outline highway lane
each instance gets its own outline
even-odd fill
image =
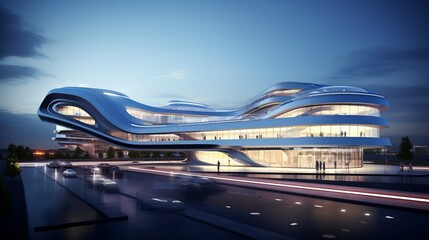
[[[146,168],[133,165],[129,166],[120,166],[126,170],[123,179],[116,179],[121,186],[121,191],[132,196],[138,190],[145,190],[153,194],[160,194],[170,196],[184,201],[188,207],[288,236],[303,239],[325,238],[336,237],[348,239],[367,238],[402,238],[423,239],[426,230],[420,224],[429,221],[428,214],[424,214],[382,207],[373,207],[362,204],[354,204],[343,201],[374,202],[377,198],[380,204],[387,204],[391,201],[402,202],[408,208],[415,203],[418,209],[427,204],[427,195],[423,194],[407,193],[393,191],[383,192],[374,189],[356,188],[323,184],[315,184],[259,179],[253,179],[210,174],[192,174],[192,175],[209,177],[218,183],[219,188],[207,191],[201,191],[201,189],[184,189],[177,186],[176,174],[190,174],[186,172],[161,171],[154,168]],[[335,201],[321,199],[320,194],[324,194],[329,198],[339,198]],[[298,193],[317,197],[307,197],[288,193]],[[400,197],[406,197],[411,198],[406,200]]]
[[[76,167],[79,176],[75,178],[67,178],[61,174],[63,169],[53,169],[45,167],[24,168],[27,177],[26,186],[31,192],[27,197],[27,204],[32,207],[28,209],[31,223],[30,230],[34,239],[154,239],[243,239],[248,239],[238,234],[187,217],[180,212],[160,211],[141,209],[137,207],[135,199],[122,194],[105,192],[97,188],[91,187],[85,181],[87,172],[84,168]],[[128,220],[86,225],[79,227],[70,227],[34,233],[33,226],[53,225],[74,222],[82,220],[88,220],[88,215],[92,213],[94,209],[82,207],[85,206],[100,209],[100,205],[104,205],[108,208],[114,209],[118,208],[122,212],[128,216]],[[139,176],[134,179],[129,173],[124,178],[115,180],[138,188],[146,182]],[[57,202],[59,206],[53,205],[52,202]],[[61,196],[67,193],[67,197]],[[46,213],[50,214],[48,219]]]
[[[316,197],[309,197],[264,189],[257,189],[228,184],[215,184],[220,187],[210,190],[194,188],[184,188],[177,185],[176,173],[172,172],[155,173],[152,169],[144,169],[149,171],[141,171],[131,168],[132,172],[127,171],[123,179],[118,181],[129,186],[123,190],[132,195],[135,191],[144,190],[152,193],[176,198],[185,202],[188,207],[226,218],[299,239],[306,239],[329,238],[334,237],[348,239],[364,239],[385,238],[396,239],[401,238],[422,239],[427,230],[420,224],[429,221],[429,215],[420,213],[388,208],[371,206],[323,199]],[[217,182],[222,176],[212,176]]]
[[[423,211],[429,211],[429,195],[424,193],[420,193],[397,191],[381,189],[373,189],[357,187],[342,186],[326,184],[310,183],[272,180],[268,179],[252,179],[241,177],[216,175],[205,173],[192,173],[175,171],[177,172],[137,167],[133,166],[129,166],[128,169],[142,172],[165,175],[180,174],[201,177],[206,177],[211,179],[220,183],[256,188],[309,195],[328,198],[358,202],[370,204],[375,204],[386,205]]]

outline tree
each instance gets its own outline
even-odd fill
[[[403,136],[399,147],[399,151],[397,155],[397,159],[401,161],[411,161],[413,158],[413,154],[412,150],[413,146],[408,136],[404,137]]]
[[[84,154],[84,158],[86,159],[90,159],[91,157],[88,151],[85,151]]]
[[[140,156],[144,158],[150,158],[150,153],[146,151],[140,151],[139,157]]]
[[[19,145],[16,149],[16,152],[14,153],[17,158],[17,160],[24,160],[26,156],[25,149],[23,145]]]
[[[24,151],[25,153],[25,159],[28,160],[32,160],[34,159],[33,155],[33,151],[28,147],[25,147]]]
[[[124,155],[124,153],[122,149],[118,149],[116,152],[118,158],[122,158]]]
[[[15,154],[16,152],[16,148],[17,148],[15,144],[10,143],[8,146],[8,152],[11,154]]]
[[[172,158],[172,152],[165,152],[165,155],[164,153],[165,158]]]
[[[5,166],[4,173],[7,177],[8,175],[13,181],[13,177],[19,175],[22,170],[21,170],[17,159],[15,155],[10,154],[7,159],[6,165]]]
[[[103,158],[103,154],[104,153],[100,152],[99,151],[98,156],[100,159]]]
[[[128,156],[131,158],[138,158],[139,156],[139,152],[138,151],[134,151],[132,150],[128,152]]]
[[[76,147],[74,151],[73,156],[75,158],[80,158],[81,156],[84,152],[80,147]]]
[[[55,159],[63,159],[64,157],[64,155],[60,152],[57,151],[54,156]]]
[[[109,147],[106,154],[107,158],[114,158],[115,156],[115,152],[112,146],[109,146]]]
[[[32,150],[28,147],[24,147],[23,145],[16,146],[16,145],[11,143],[8,147],[8,152],[9,154],[13,154],[17,159],[18,160],[32,160],[33,158],[33,154]]]

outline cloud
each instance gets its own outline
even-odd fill
[[[399,85],[371,85],[365,86],[365,88],[374,90],[386,98],[390,105],[390,109],[385,113],[382,114],[387,117],[387,118],[396,122],[407,123],[429,123],[429,116],[426,111],[429,107],[429,103],[427,100],[427,94],[429,91],[429,84],[411,84],[407,86]]]
[[[425,63],[429,62],[429,46],[411,49],[404,49],[381,47],[356,51],[351,53],[340,60],[341,62],[340,66],[334,74],[334,77],[339,78],[349,78],[356,79],[372,77],[380,77],[389,75],[396,72],[412,69],[421,63]]]
[[[8,57],[23,57],[27,58],[30,57],[34,58],[43,56],[43,54],[38,50],[49,41],[43,36],[29,29],[23,22],[18,15],[11,13],[7,9],[0,7],[0,61]],[[19,79],[38,76],[40,73],[37,69],[27,66],[0,64],[0,83],[8,82],[14,79]]]
[[[43,56],[39,51],[40,47],[46,43],[47,43],[47,39],[41,35],[30,30],[26,28],[25,24],[21,20],[18,16],[10,12],[6,9],[0,7],[0,60],[10,56],[25,57],[36,57]]]
[[[50,138],[53,137],[53,132],[55,125],[46,123],[41,121],[36,114],[16,114],[0,108],[0,120],[1,124],[0,129],[0,148],[4,148],[8,146],[9,143],[13,143],[28,146],[32,148],[58,148],[58,145]]]
[[[40,73],[38,70],[32,67],[24,66],[2,64],[1,64],[0,65],[0,83],[4,83],[10,81],[14,79],[24,78],[31,77],[37,77]]]
[[[188,78],[189,78],[189,76],[186,71],[182,70],[174,70],[176,71],[172,71],[156,76],[152,77],[151,80],[159,79],[163,79],[170,80],[168,79],[178,80],[182,80]]]
[[[374,90],[387,98],[404,99],[407,101],[412,100],[410,101],[421,99],[427,102],[427,97],[429,89],[429,83],[418,84],[408,83],[410,85],[387,85],[389,84],[383,85],[365,85],[365,88]]]

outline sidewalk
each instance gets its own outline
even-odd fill
[[[361,175],[398,176],[402,176],[406,175],[413,176],[429,176],[429,167],[414,167],[413,171],[400,171],[398,166],[387,165],[371,164],[364,164],[362,168],[338,169],[326,169],[323,174],[330,175]],[[290,168],[259,167],[226,166],[221,165],[220,170],[223,173],[237,173],[270,174],[293,174],[312,175],[322,173],[324,171],[316,171],[316,169]],[[167,165],[151,165],[158,169],[187,171],[192,172],[208,172],[217,173],[217,166],[213,165],[187,165],[183,166]]]

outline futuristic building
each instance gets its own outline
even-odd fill
[[[108,148],[110,145],[106,142],[101,140],[86,133],[59,125],[57,125],[54,131],[55,135],[52,139],[58,143],[61,146],[68,149],[73,150],[78,147],[87,151],[91,156],[96,157],[99,152],[106,153]]]
[[[380,129],[388,127],[387,121],[379,115],[388,108],[388,103],[384,97],[378,94],[358,87],[321,85],[317,84],[292,82],[283,82],[270,87],[254,98],[244,107],[228,111],[220,111],[203,104],[181,101],[171,101],[161,108],[141,104],[118,92],[101,89],[74,87],[68,87],[51,90],[42,103],[38,111],[39,117],[43,120],[85,133],[99,139],[126,149],[183,151],[188,153],[188,160],[216,164],[218,160],[224,165],[240,165],[303,168],[314,168],[316,161],[325,162],[327,168],[361,167],[363,163],[363,150],[367,148],[378,148],[390,146],[390,139],[380,137]]]

